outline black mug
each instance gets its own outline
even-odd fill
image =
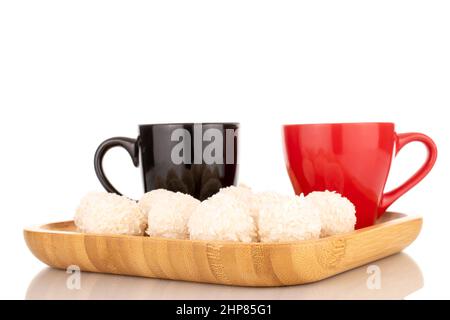
[[[102,165],[103,157],[108,150],[114,147],[123,147],[131,156],[134,166],[138,167],[141,162],[145,192],[157,189],[162,189],[189,194],[198,199],[203,200],[218,192],[220,188],[237,184],[238,164],[238,123],[185,123],[183,124],[152,124],[139,126],[139,135],[137,139],[122,137],[116,137],[105,140],[97,149],[94,160],[95,171],[101,183],[106,190],[121,195],[105,176]]]

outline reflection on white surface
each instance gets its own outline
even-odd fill
[[[236,287],[165,280],[90,273],[81,273],[81,286],[79,290],[67,288],[66,283],[69,276],[66,272],[54,269],[46,268],[37,275],[30,284],[26,295],[26,299],[188,299],[314,299],[402,299],[423,287],[423,277],[420,269],[413,259],[403,252],[373,263],[381,273],[381,287],[377,289],[369,289],[367,283],[370,276],[367,272],[368,266],[361,267],[322,281],[311,284],[287,287],[264,288]]]

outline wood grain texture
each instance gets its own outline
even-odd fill
[[[216,241],[195,241],[133,236],[85,234],[76,231],[73,221],[53,223],[34,228],[24,229],[24,236],[27,244],[31,251],[39,260],[52,267],[64,269],[71,265],[77,265],[84,271],[117,274],[242,286],[281,286],[303,284],[317,281],[374,261],[401,251],[415,240],[420,232],[422,224],[422,217],[409,217],[396,213],[386,213],[383,219],[377,225],[345,234],[321,239],[286,243],[252,243],[248,244]]]

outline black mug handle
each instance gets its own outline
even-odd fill
[[[124,137],[113,137],[102,142],[97,149],[94,159],[94,165],[96,174],[99,180],[102,185],[108,192],[115,193],[119,195],[123,195],[114,188],[114,187],[109,181],[104,173],[102,164],[104,156],[109,149],[116,147],[121,147],[125,149],[129,154],[132,159],[134,165],[136,168],[139,164],[139,149],[137,139],[135,139]]]

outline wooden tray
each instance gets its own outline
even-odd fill
[[[387,212],[377,225],[341,235],[314,240],[284,243],[253,243],[247,244],[230,242],[181,240],[134,236],[85,234],[77,232],[72,221],[53,223],[34,228],[24,229],[24,236],[27,244],[31,251],[39,260],[52,267],[64,269],[71,265],[77,265],[83,271],[117,274],[242,286],[281,286],[302,284],[318,281],[399,252],[412,243],[421,231],[422,217],[408,217],[402,214]]]

